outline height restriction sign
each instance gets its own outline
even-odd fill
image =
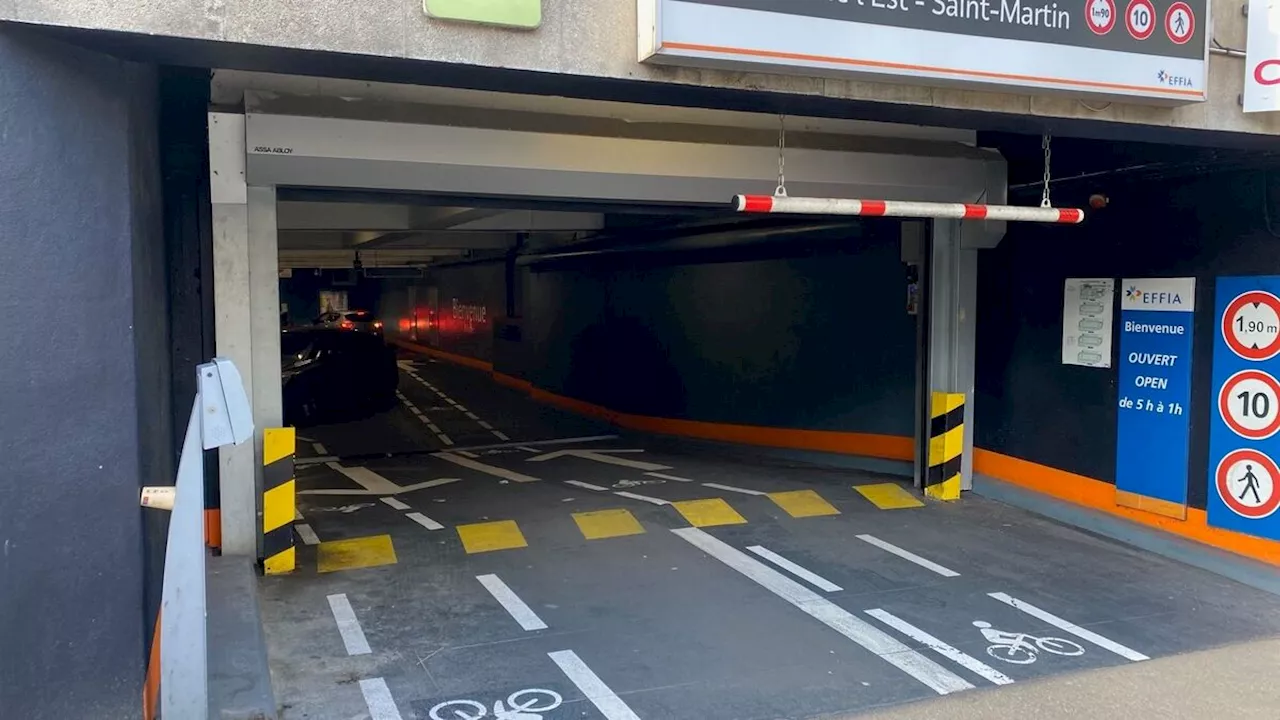
[[[1206,508],[1209,525],[1280,541],[1280,471],[1274,458],[1280,458],[1280,346],[1280,276],[1253,277],[1222,277],[1217,279],[1213,376],[1214,410],[1210,415],[1208,482]]]

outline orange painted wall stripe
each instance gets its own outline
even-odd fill
[[[1202,91],[1139,85],[1045,77],[1023,74],[970,70],[830,56],[679,42],[665,42],[660,49],[670,49],[775,59],[794,60],[860,67],[928,72],[956,76],[966,76],[1005,80],[1038,82],[1073,87],[1098,88],[1147,92],[1196,98],[1206,97]]]
[[[1280,543],[1208,526],[1205,510],[1188,508],[1185,521],[1116,505],[1115,486],[1102,481],[983,449],[974,449],[975,471],[1039,493],[1118,516],[1192,540],[1274,565],[1280,565]]]
[[[398,338],[388,337],[387,341],[413,351],[466,366],[491,372],[493,371],[492,363],[474,358],[444,351]]]

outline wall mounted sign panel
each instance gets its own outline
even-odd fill
[[[423,0],[424,11],[430,16],[441,19],[524,29],[535,29],[541,24],[541,0]]]
[[[1246,57],[1244,67],[1243,113],[1280,111],[1280,4],[1273,0],[1248,0]]]
[[[649,62],[820,75],[849,75],[889,81],[1054,91],[1076,95],[1140,99],[1164,105],[1204,101],[1207,78],[1207,0],[848,0],[640,0],[640,60]]]

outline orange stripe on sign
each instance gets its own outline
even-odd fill
[[[987,208],[985,205],[965,204],[963,219],[983,219],[987,217]]]
[[[1188,507],[1186,521],[1116,505],[1115,486],[1102,481],[987,450],[974,448],[974,470],[1015,485],[1079,505],[1104,512],[1195,541],[1273,565],[1280,565],[1280,543],[1208,526],[1205,511]]]

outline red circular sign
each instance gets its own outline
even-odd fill
[[[1144,40],[1150,37],[1154,31],[1156,19],[1156,12],[1152,0],[1131,0],[1126,10],[1126,28],[1131,36],[1138,40]]]
[[[1116,6],[1114,0],[1085,0],[1086,25],[1097,35],[1104,35],[1110,32],[1116,21]]]
[[[1215,474],[1215,485],[1219,496],[1229,509],[1237,514],[1250,519],[1261,519],[1273,514],[1280,505],[1280,492],[1276,492],[1276,483],[1280,481],[1280,470],[1272,459],[1260,452],[1252,449],[1237,449],[1225,455],[1218,465]]]
[[[1232,351],[1242,358],[1253,361],[1267,360],[1280,353],[1280,298],[1266,291],[1256,290],[1242,293],[1230,302],[1221,319],[1221,331],[1225,342]],[[1251,307],[1255,309],[1252,317],[1245,317]]]
[[[1166,12],[1165,19],[1165,25],[1166,33],[1171,41],[1179,45],[1187,43],[1194,36],[1195,26],[1195,18],[1190,6],[1180,1],[1172,4]]]
[[[1224,382],[1219,392],[1218,407],[1222,420],[1236,434],[1247,439],[1258,440],[1269,438],[1280,430],[1280,381],[1268,373],[1259,370],[1249,369],[1235,373]]]

